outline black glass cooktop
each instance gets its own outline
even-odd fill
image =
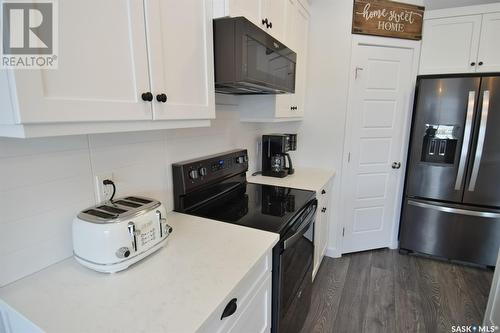
[[[245,226],[276,233],[282,233],[286,228],[289,222],[299,210],[315,197],[315,192],[274,186],[249,183],[243,183],[234,189],[210,201],[203,205],[185,212],[193,215]]]

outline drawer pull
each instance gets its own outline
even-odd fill
[[[232,315],[236,312],[237,308],[237,299],[235,298],[233,298],[226,306],[222,314],[221,319],[221,320]]]

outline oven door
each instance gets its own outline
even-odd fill
[[[303,324],[310,308],[312,285],[312,271],[314,248],[314,224],[317,206],[317,200],[312,200],[301,212],[275,248],[273,262],[275,266],[273,286],[274,301],[273,308],[273,327],[272,332],[290,332],[299,331]]]

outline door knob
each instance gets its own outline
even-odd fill
[[[156,97],[156,98],[158,102],[166,103],[167,99],[167,98],[166,94],[162,93],[163,94],[158,94]]]
[[[153,99],[153,94],[150,92],[146,92],[141,95],[143,101],[152,101]]]
[[[401,162],[393,162],[392,164],[392,168],[395,169],[400,169],[401,165]]]

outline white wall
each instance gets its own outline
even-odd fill
[[[72,255],[71,221],[80,210],[95,204],[94,187],[94,175],[112,172],[118,189],[117,196],[136,194],[154,197],[166,203],[169,210],[173,209],[173,199],[170,163],[240,147],[249,149],[250,170],[260,169],[260,162],[256,157],[256,143],[263,133],[293,131],[296,125],[288,124],[273,125],[239,123],[239,113],[232,111],[230,106],[218,106],[217,117],[211,128],[204,128],[62,137],[35,139],[16,139],[0,138],[0,286],[35,272]]]

